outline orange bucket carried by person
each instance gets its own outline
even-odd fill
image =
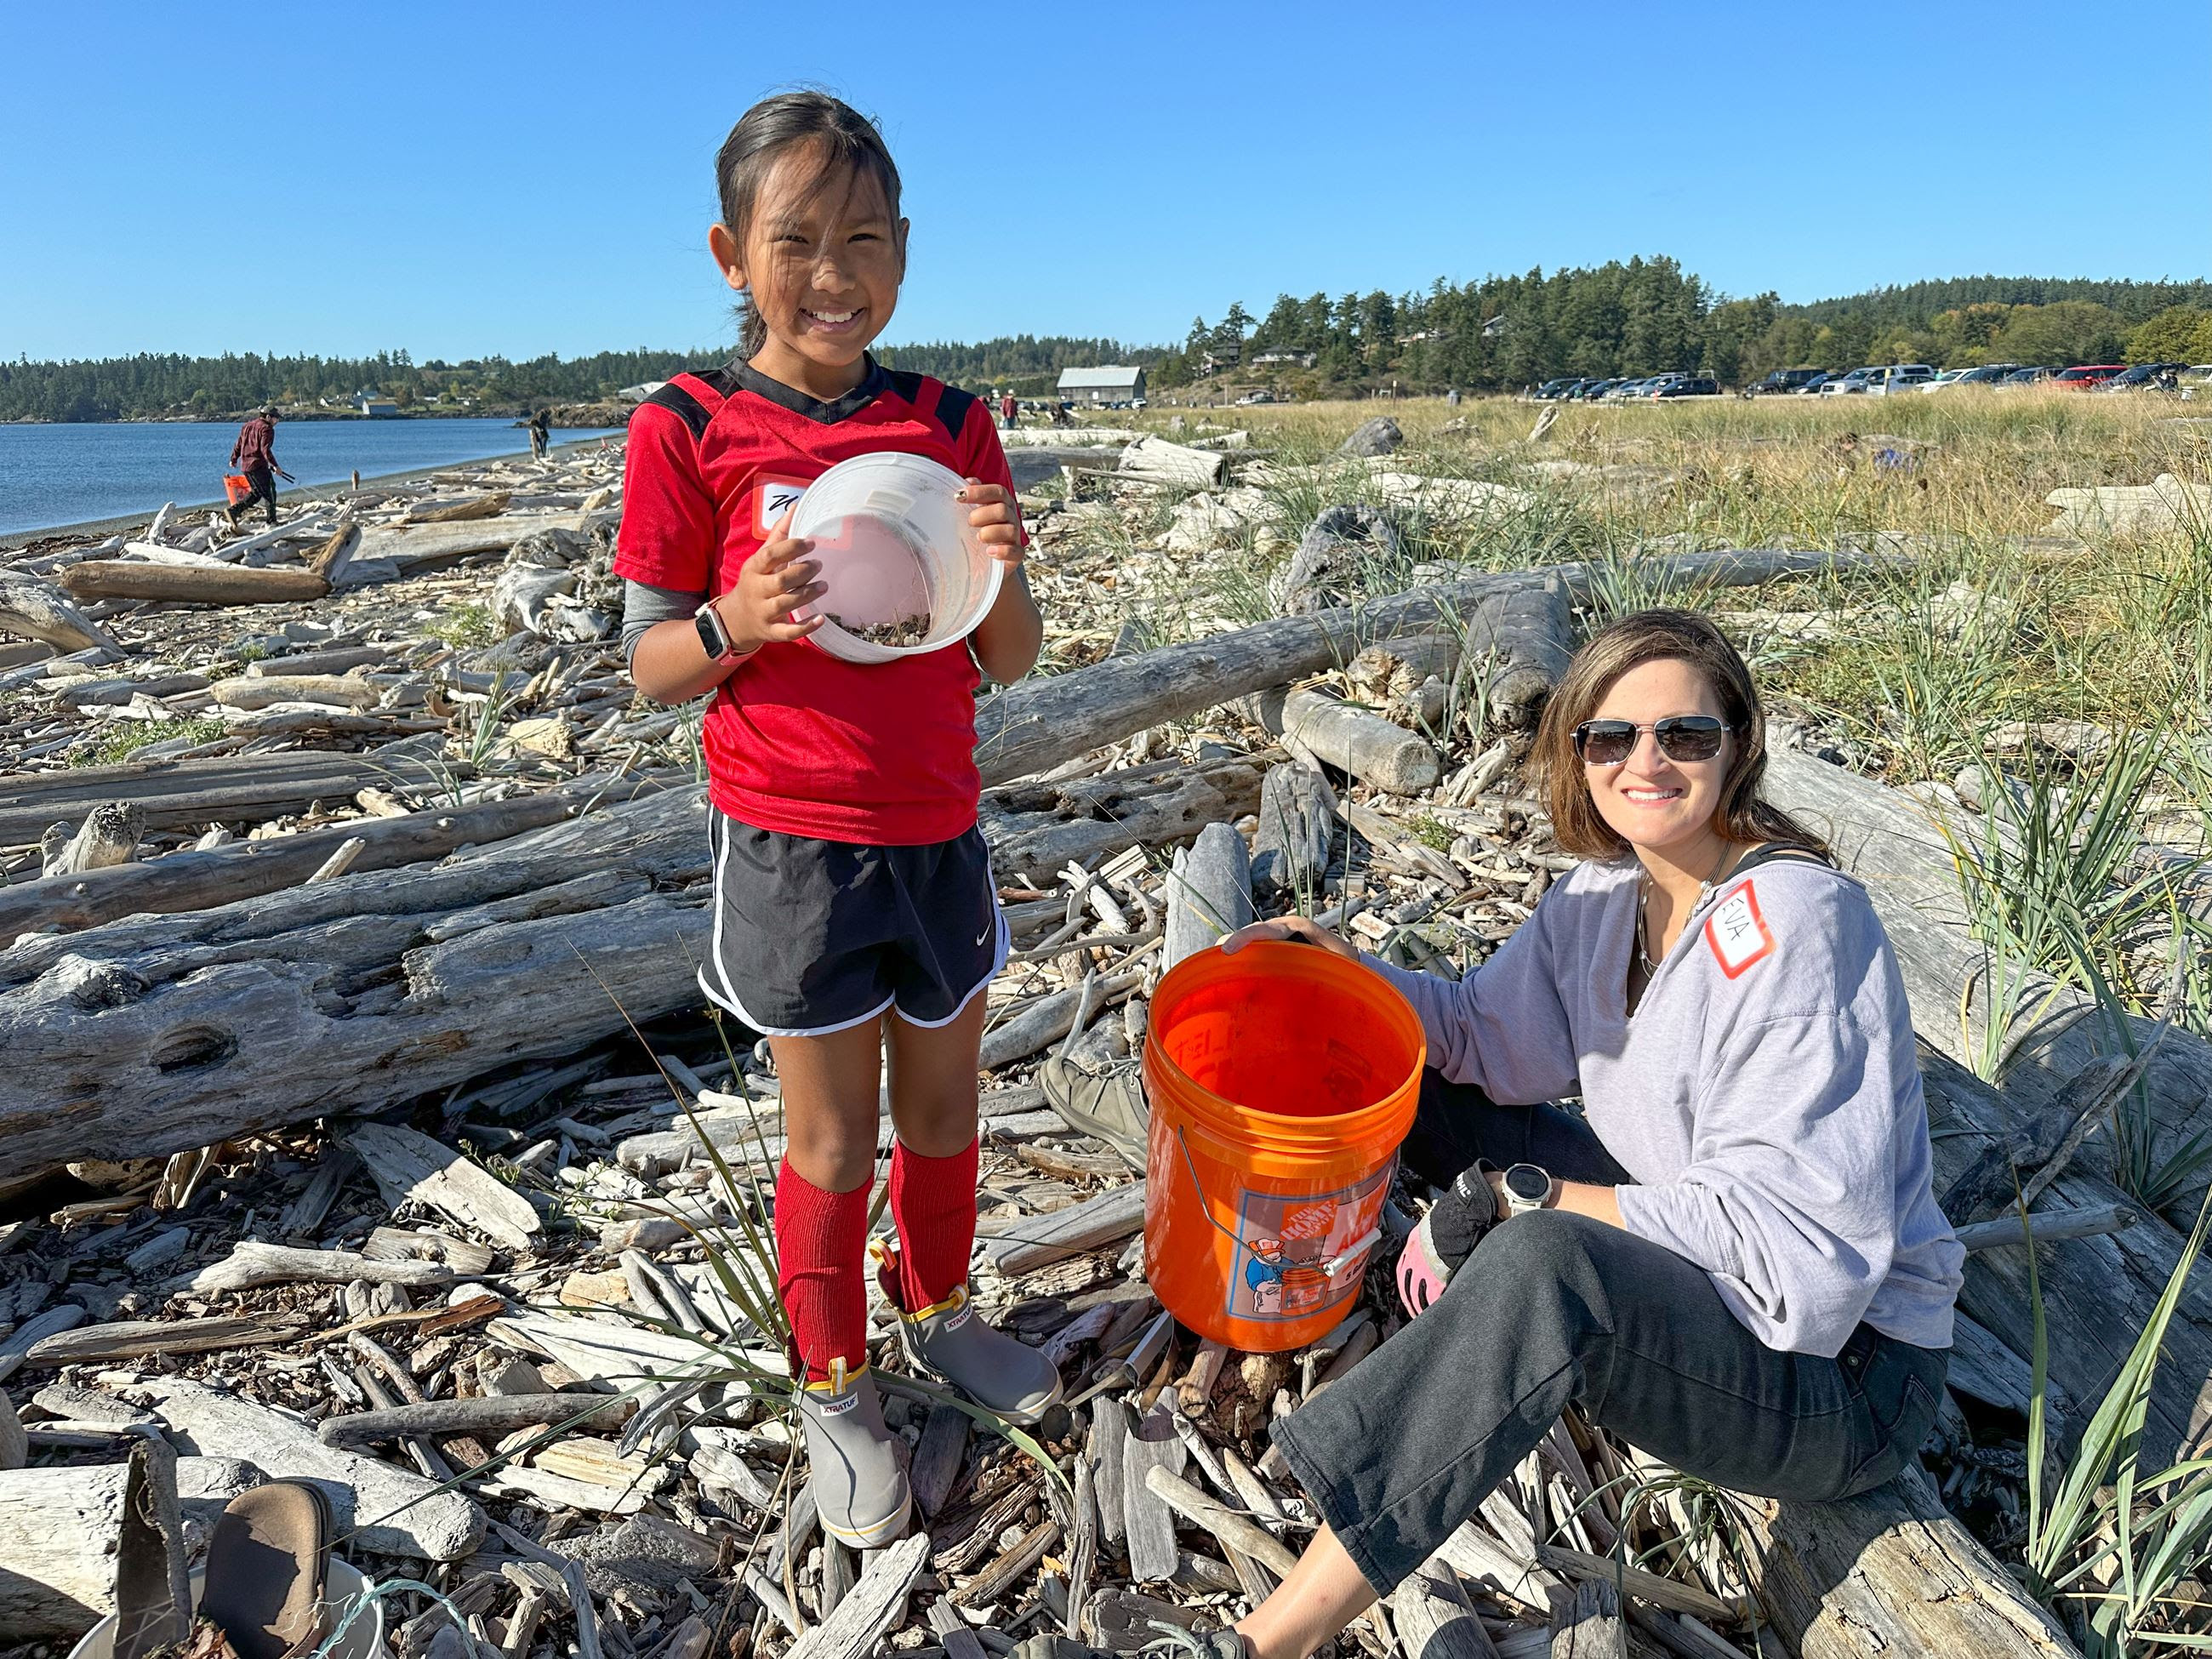
[[[1200,1335],[1250,1352],[1298,1347],[1323,1335],[1347,1313],[1381,1231],[1381,1215],[1398,1148],[1413,1125],[1426,1050],[1424,1030],[1411,1005],[1378,974],[1333,953],[1306,945],[1263,940],[1230,953],[1198,951],[1163,977],[1152,1000],[1142,1067],[1151,1109],[1145,1236],[1146,1278],[1163,1305]]]
[[[233,505],[247,499],[252,494],[252,487],[250,481],[243,473],[234,473],[224,474],[223,483],[227,501]]]

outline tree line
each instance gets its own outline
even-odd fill
[[[2150,283],[1981,276],[1909,284],[1810,304],[1784,305],[1773,292],[1744,299],[1723,296],[1669,257],[1661,256],[1449,284],[1439,278],[1426,292],[1282,295],[1257,319],[1237,303],[1216,324],[1196,319],[1181,347],[1152,367],[1152,385],[1173,389],[1234,363],[1240,380],[1267,376],[1304,392],[1373,390],[1393,383],[1406,390],[1512,390],[1561,376],[1642,375],[1675,368],[1740,385],[1777,368],[1915,362],[1954,368],[2008,361],[2041,365],[2212,358],[2212,282]]]
[[[0,361],[0,420],[77,422],[149,417],[222,417],[272,402],[289,406],[341,404],[363,391],[391,398],[408,410],[458,415],[517,413],[540,404],[596,401],[626,386],[660,380],[686,366],[719,360],[713,350],[685,352],[640,349],[564,359],[555,353],[519,362],[495,356],[453,363],[434,359],[417,364],[404,349],[354,358],[248,353],[211,357],[146,353],[127,357],[62,362]]]
[[[1731,299],[1666,255],[1450,283],[1439,277],[1425,292],[1281,295],[1258,318],[1237,303],[1215,324],[1197,318],[1179,347],[1143,346],[1107,338],[1018,335],[976,343],[930,342],[883,348],[886,365],[929,374],[972,390],[1046,394],[1063,368],[1122,362],[1146,367],[1152,386],[1167,391],[1224,371],[1241,382],[1268,379],[1297,394],[1352,394],[1394,386],[1408,392],[1514,390],[1559,376],[1645,374],[1678,368],[1739,385],[1777,368],[1913,362],[1951,368],[1990,362],[2212,362],[2212,283],[1977,276],[1912,283],[1806,304],[1784,304],[1774,293]],[[369,390],[416,412],[506,415],[544,404],[601,401],[623,387],[726,359],[727,348],[682,352],[640,349],[581,356],[415,362],[404,349],[354,358],[246,354],[210,358],[167,354],[58,362],[0,362],[0,420],[74,421],[233,415],[264,403],[337,404]]]

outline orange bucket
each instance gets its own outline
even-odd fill
[[[1249,1352],[1298,1347],[1328,1333],[1350,1308],[1380,1232],[1381,1212],[1399,1146],[1413,1125],[1425,1054],[1425,1030],[1409,1002],[1373,970],[1312,945],[1262,941],[1229,955],[1212,948],[1194,953],[1162,978],[1152,1002],[1142,1066],[1151,1109],[1145,1238],[1147,1280],[1164,1306],[1200,1335]]]
[[[227,498],[229,502],[234,504],[249,497],[252,492],[252,483],[245,475],[238,473],[224,474],[223,482]]]

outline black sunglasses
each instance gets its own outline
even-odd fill
[[[1734,727],[1716,717],[1703,715],[1667,716],[1646,726],[1620,720],[1589,720],[1576,727],[1571,736],[1577,757],[1586,765],[1612,767],[1624,764],[1634,751],[1640,732],[1651,732],[1662,754],[1675,762],[1701,762],[1713,759],[1720,751],[1723,738]]]

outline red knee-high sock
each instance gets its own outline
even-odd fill
[[[786,1163],[781,1167],[776,1185],[775,1224],[779,1269],[778,1289],[792,1326],[795,1345],[811,1380],[828,1376],[831,1360],[842,1358],[850,1371],[866,1362],[866,1240],[870,1189],[866,1182],[850,1193],[830,1193],[809,1182]]]
[[[900,1301],[908,1312],[935,1304],[968,1279],[976,1224],[977,1143],[972,1141],[962,1151],[948,1157],[931,1158],[917,1154],[902,1141],[895,1145],[889,1179],[889,1206],[899,1237]]]

